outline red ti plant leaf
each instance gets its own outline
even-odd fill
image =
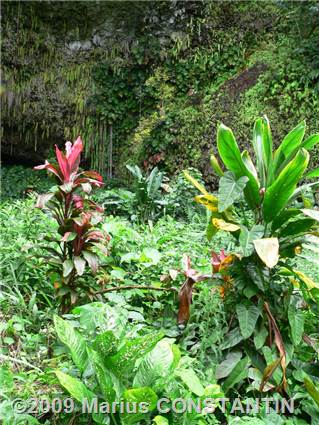
[[[62,181],[62,176],[59,170],[51,164],[46,160],[45,159],[45,163],[41,165],[36,166],[32,169],[37,170],[41,170],[46,169],[54,174]]]
[[[199,282],[210,277],[210,275],[201,275],[195,270],[191,268],[190,260],[189,256],[184,255],[183,258],[184,268],[184,272],[186,276],[186,279],[181,288],[179,292],[179,309],[178,314],[177,321],[179,325],[186,323],[189,319],[190,315],[190,306],[192,302],[192,297],[193,285],[197,282]]]
[[[68,183],[70,180],[70,176],[71,172],[69,164],[67,159],[65,155],[59,149],[57,145],[55,145],[55,147],[56,155],[59,166],[60,169],[63,176],[63,179],[64,183]]]
[[[65,146],[66,146],[66,158],[68,162],[70,169],[71,173],[76,173],[78,169],[80,162],[80,155],[83,149],[83,145],[82,141],[80,137],[79,136],[72,146],[71,142],[67,142]]]
[[[226,255],[224,250],[222,249],[219,255],[215,252],[211,252],[211,261],[213,274],[216,273],[220,273],[222,278],[225,283],[221,286],[220,287],[220,294],[222,298],[224,298],[226,287],[228,283],[229,283],[231,279],[229,275],[226,271],[230,264],[232,263],[233,259],[233,255]]]

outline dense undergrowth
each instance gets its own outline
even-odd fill
[[[97,190],[93,198],[105,208],[101,221],[95,223],[100,245],[103,235],[108,235],[103,251],[87,244],[85,249],[98,256],[99,267],[85,272],[78,253],[68,252],[63,270],[56,261],[56,236],[60,231],[62,246],[73,243],[66,219],[58,225],[54,221],[56,205],[49,202],[65,202],[63,196],[73,195],[75,209],[70,218],[77,223],[89,196],[88,183],[100,186],[98,174],[87,173],[88,180],[67,173],[58,150],[59,166],[47,163],[43,166],[56,174],[59,186],[54,186],[49,195],[37,195],[48,188],[46,179],[28,187],[29,169],[25,171],[25,184],[30,190],[22,190],[23,185],[10,189],[8,178],[16,170],[23,174],[22,169],[13,167],[3,173],[4,195],[0,210],[2,230],[0,307],[1,319],[0,417],[4,424],[84,424],[91,423],[192,424],[273,424],[300,425],[318,422],[318,322],[317,299],[319,267],[315,240],[306,238],[301,250],[298,240],[292,255],[282,254],[279,266],[269,265],[275,259],[252,245],[261,234],[261,224],[254,225],[252,210],[245,205],[242,191],[248,179],[241,177],[236,181],[231,174],[223,173],[215,158],[212,162],[215,171],[222,174],[218,193],[209,194],[204,187],[200,173],[192,169],[170,181],[156,169],[151,176],[135,167],[131,183],[121,188],[110,186]],[[315,227],[317,193],[305,190],[294,202],[292,211],[297,218],[277,233],[282,248],[288,229],[291,238]],[[228,401],[224,410],[219,406],[214,413],[208,411],[156,412],[156,402],[161,399],[218,400],[227,397],[244,399],[242,407],[234,410]],[[148,402],[148,413],[81,413],[80,406],[84,396],[87,400],[135,402]],[[71,286],[80,296],[70,299],[71,307],[65,315],[61,285],[68,287],[69,262],[73,263],[76,286]],[[274,403],[268,412],[265,402],[257,412],[249,410],[247,402],[261,396],[271,396]],[[255,317],[263,298],[269,326],[273,326],[275,343],[266,339],[268,332],[261,310]],[[295,398],[293,415],[278,409],[283,399]],[[303,122],[292,131],[288,140],[301,139],[305,128]],[[218,145],[223,159],[227,162],[220,143],[230,130],[221,126]],[[62,413],[52,400],[67,400]],[[18,413],[15,402],[18,397],[26,413]],[[292,298],[286,316],[287,300],[282,306],[277,300]],[[256,121],[255,134],[268,122]],[[84,198],[79,197],[80,185],[85,189]],[[282,355],[277,355],[276,348],[285,352],[285,364]],[[305,143],[309,149],[316,137]],[[306,217],[298,217],[298,211],[305,211]],[[32,399],[42,399],[36,407]],[[221,212],[216,211],[217,196]],[[286,156],[287,142],[282,151]],[[268,268],[256,256],[257,252]],[[189,305],[189,293],[194,301]]]

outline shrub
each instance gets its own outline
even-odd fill
[[[309,383],[318,376],[311,371],[314,366],[314,351],[310,357],[310,366],[300,357],[296,359],[293,355],[301,343],[305,350],[312,351],[310,338],[304,333],[304,309],[311,310],[318,315],[319,285],[295,268],[294,263],[303,243],[309,241],[309,235],[317,235],[319,215],[317,210],[294,206],[294,201],[307,188],[319,187],[319,180],[297,187],[301,179],[318,177],[318,170],[306,171],[309,160],[309,151],[319,142],[319,135],[315,134],[304,140],[305,123],[301,122],[283,140],[277,149],[273,152],[271,130],[266,116],[256,121],[253,134],[253,147],[256,158],[256,166],[246,150],[241,153],[231,130],[222,124],[218,127],[217,144],[219,155],[226,170],[224,172],[216,157],[211,158],[212,167],[220,178],[218,196],[210,195],[203,186],[186,173],[186,177],[202,192],[195,199],[209,210],[210,217],[207,234],[210,239],[219,231],[230,232],[237,242],[238,252],[228,270],[232,279],[225,293],[225,304],[230,319],[229,330],[221,347],[227,357],[216,370],[216,378],[223,381],[222,388],[227,393],[245,379],[250,379],[250,390],[287,392],[291,394],[296,391],[311,392]],[[239,216],[233,206],[236,201],[249,213]],[[305,388],[300,386],[300,382],[305,382]]]
[[[47,161],[42,165],[34,168],[38,170],[46,169],[56,177],[57,183],[48,193],[38,196],[36,207],[49,211],[58,225],[57,237],[47,236],[47,240],[56,244],[58,249],[47,246],[48,258],[56,277],[55,287],[57,291],[57,296],[61,298],[61,311],[65,312],[69,310],[71,305],[76,303],[78,298],[78,289],[88,289],[89,283],[86,278],[79,280],[84,274],[88,265],[94,274],[98,267],[98,256],[94,251],[94,247],[98,247],[102,252],[107,253],[106,249],[103,243],[108,241],[109,236],[93,227],[101,221],[103,209],[88,198],[93,186],[102,187],[102,177],[94,171],[79,171],[80,155],[83,147],[80,137],[73,144],[66,142],[66,153],[61,152],[56,145],[56,152],[57,164],[51,164]],[[81,288],[77,288],[77,284],[81,282]]]

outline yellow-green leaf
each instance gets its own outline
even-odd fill
[[[217,229],[226,231],[230,232],[234,232],[240,229],[240,226],[236,225],[237,224],[227,222],[222,219],[213,218],[212,220],[213,224]]]

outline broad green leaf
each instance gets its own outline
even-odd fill
[[[238,351],[233,351],[235,352],[230,352],[226,357],[217,367],[215,373],[215,378],[218,380],[226,377],[229,375],[236,365],[240,360],[242,356],[242,353]]]
[[[245,340],[250,337],[254,330],[259,316],[261,313],[258,307],[254,305],[250,305],[238,304],[236,307],[236,311],[239,323],[240,331]]]
[[[113,356],[109,357],[105,359],[106,366],[111,369],[114,374],[119,375],[122,373],[126,375],[130,373],[134,368],[136,361],[152,350],[159,341],[163,338],[163,334],[155,332],[141,337],[137,337],[127,341],[121,349]]]
[[[310,378],[306,377],[304,379],[304,383],[307,391],[309,395],[310,395],[317,405],[319,408],[319,389],[316,388],[316,387]]]
[[[306,215],[319,222],[319,210],[307,209],[302,209],[301,211]]]
[[[204,393],[204,388],[201,382],[193,369],[183,369],[181,370],[177,370],[175,373],[187,386],[191,392],[198,396],[202,396]]]
[[[256,239],[261,239],[264,234],[264,230],[265,230],[263,225],[254,225],[250,231],[244,226],[241,226],[241,231],[239,237],[239,242],[243,252],[243,256],[247,256],[251,255],[254,249],[253,241]]]
[[[78,256],[75,256],[73,260],[74,261],[74,265],[78,275],[80,276],[83,275],[85,269],[85,265],[86,263],[84,259]]]
[[[272,231],[274,231],[281,227],[283,225],[287,223],[290,219],[295,217],[300,214],[301,214],[301,211],[299,209],[295,208],[289,208],[291,209],[286,209],[282,212],[273,220],[272,225]]]
[[[227,393],[228,390],[232,388],[238,383],[244,379],[248,376],[248,367],[250,363],[249,357],[245,357],[237,363],[237,364],[225,381],[222,386],[224,392]]]
[[[268,332],[265,326],[260,326],[262,327],[258,330],[256,330],[254,338],[254,342],[256,350],[259,350],[264,345],[267,335],[268,337]]]
[[[95,302],[73,308],[72,313],[79,316],[79,320],[82,328],[84,328],[89,333],[99,332],[109,330],[113,331],[120,340],[126,333],[126,328],[128,320],[128,311],[124,308],[114,308],[107,304],[98,302]]]
[[[267,267],[271,268],[275,266],[278,262],[279,258],[279,243],[277,238],[264,238],[262,239],[258,239],[253,241],[254,246],[259,257],[266,265]]]
[[[13,390],[14,386],[13,378],[13,374],[8,367],[4,366],[0,366],[0,396],[4,395],[6,393],[8,394]]]
[[[218,201],[218,208],[219,212],[223,212],[232,205],[238,199],[242,196],[244,188],[249,180],[247,176],[243,176],[238,179],[237,180],[232,172],[226,172],[223,177],[221,177],[219,182]]]
[[[139,366],[136,374],[133,381],[133,386],[136,387],[150,386],[150,387],[154,388],[157,379],[159,378],[168,376],[172,372],[172,368],[174,360],[174,355],[170,344],[167,341],[163,340],[159,341],[152,351],[147,354],[142,361]]]
[[[62,343],[66,345],[69,349],[73,360],[78,369],[83,372],[86,368],[88,364],[88,360],[87,349],[86,343],[83,337],[74,328],[70,323],[57,316],[54,316],[54,323],[57,334]]]
[[[258,182],[258,176],[257,171],[253,163],[248,151],[247,152],[246,150],[242,152],[241,156],[244,163],[247,168],[255,178]]]
[[[74,266],[73,261],[69,259],[68,259],[63,262],[63,277],[67,277],[72,271]]]
[[[294,306],[295,305],[290,304],[288,310],[288,318],[290,326],[292,340],[293,342],[296,346],[300,344],[304,330],[304,315],[302,311]]]
[[[303,174],[309,162],[309,153],[302,148],[297,154],[293,160],[283,169],[272,185],[267,188],[264,196],[263,209],[263,215],[266,222],[271,222],[286,206],[289,199],[294,192],[295,189],[299,180]]]
[[[260,386],[260,391],[262,392],[264,391],[264,387],[274,374],[279,365],[281,361],[281,359],[279,358],[266,365],[268,366],[264,369],[263,374],[262,380]]]
[[[315,178],[319,177],[319,168],[315,168],[317,169],[314,169],[308,172],[305,176],[307,178]]]
[[[285,227],[282,227],[278,233],[279,238],[284,238],[299,235],[299,234],[303,235],[309,232],[311,228],[312,228],[316,221],[314,219],[308,218],[302,218],[288,223]]]
[[[223,216],[217,212],[211,212],[209,215],[208,223],[206,229],[206,236],[209,242],[211,240],[213,236],[217,233],[219,229],[213,224],[213,218],[220,218]]]
[[[81,403],[86,400],[90,403],[97,396],[85,386],[82,382],[77,379],[66,374],[60,371],[54,371],[60,383],[70,394],[73,397],[79,402]]]
[[[103,356],[110,356],[115,355],[118,349],[119,341],[115,336],[113,332],[111,331],[105,331],[97,336],[93,342],[92,347],[93,345],[94,351],[95,350]]]
[[[260,202],[259,185],[256,179],[252,173],[248,170],[243,161],[240,152],[239,148],[232,132],[229,128],[221,124],[218,129],[217,136],[217,143],[219,154],[223,162],[228,170],[233,172],[237,179],[243,176],[247,176],[249,180],[245,189],[245,196],[250,208],[255,208]]]
[[[145,248],[142,252],[140,260],[143,263],[151,263],[152,265],[156,265],[160,262],[161,256],[161,254],[157,249],[153,248]]]
[[[211,165],[213,169],[216,173],[218,176],[222,177],[224,174],[223,170],[221,168],[217,158],[212,154],[210,158]]]
[[[292,130],[285,136],[280,146],[281,151],[283,152],[286,158],[288,157],[291,152],[295,151],[295,149],[299,147],[303,139],[305,133],[306,125],[305,121],[303,121],[300,123]]]
[[[143,408],[139,409],[140,405],[143,403],[148,413],[155,409],[157,404],[158,398],[155,392],[151,388],[147,387],[143,387],[139,388],[135,388],[126,390],[123,394],[123,398],[124,402],[131,404],[136,403],[138,413],[129,413],[129,412],[121,414],[122,424],[128,425],[136,423],[144,419],[146,414]]]
[[[272,154],[272,140],[269,123],[267,118],[260,118],[256,120],[254,125],[253,136],[253,147],[255,152],[257,163],[257,167],[260,178],[260,182],[262,187],[266,187],[266,180],[268,172],[268,169]]]
[[[102,357],[98,353],[93,350],[89,350],[90,359],[92,362],[97,380],[99,384],[100,389],[105,399],[109,402],[115,401],[117,395],[120,396],[122,391],[119,391],[121,385],[115,376],[108,370],[104,366]],[[118,391],[116,391],[115,388],[116,386]],[[123,391],[124,387],[121,388]]]
[[[153,421],[155,425],[169,425],[169,422],[165,417],[157,415],[158,416],[154,417]]]
[[[238,327],[236,327],[225,335],[224,340],[221,345],[221,349],[223,350],[234,347],[235,346],[244,339]]]

